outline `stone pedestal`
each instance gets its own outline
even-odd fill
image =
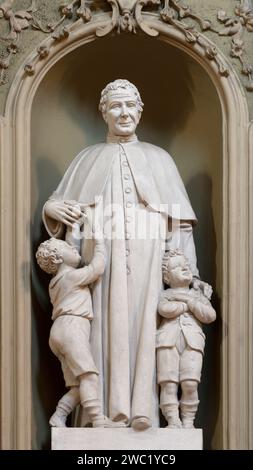
[[[122,429],[108,429],[76,428],[52,428],[51,438],[52,440],[52,450],[144,450],[202,450],[203,446],[202,429],[178,429],[156,428],[140,432],[134,430],[130,428]]]

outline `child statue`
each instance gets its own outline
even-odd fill
[[[103,239],[94,236],[95,245],[93,258],[89,265],[78,269],[81,259],[78,249],[65,241],[52,238],[40,244],[36,256],[39,265],[45,272],[54,275],[49,285],[49,293],[53,308],[52,318],[54,322],[51,328],[49,342],[50,348],[60,361],[66,385],[69,390],[58,402],[56,409],[49,422],[52,427],[65,427],[67,417],[80,402],[85,410],[89,421],[93,427],[125,427],[123,422],[114,422],[102,414],[99,396],[99,387],[98,372],[92,356],[89,340],[90,336],[90,326],[93,316],[92,304],[89,284],[94,283],[103,274],[105,267],[105,252]],[[71,241],[71,229],[65,238]]]
[[[212,293],[211,287],[203,292],[190,287],[193,277],[188,263],[182,252],[178,250],[171,250],[165,254],[162,265],[164,282],[169,285],[168,289],[162,292],[158,306],[158,311],[162,320],[157,332],[157,381],[161,388],[160,397],[160,408],[168,423],[168,428],[193,428],[199,402],[198,395],[198,383],[200,382],[205,342],[205,336],[201,327],[201,323],[212,323],[216,317],[216,313],[209,300]],[[179,384],[181,388],[180,403],[178,399]]]

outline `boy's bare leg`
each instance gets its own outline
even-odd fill
[[[80,383],[80,400],[82,405],[85,409],[91,422],[93,427],[113,428],[118,427],[126,427],[126,424],[122,421],[115,422],[110,419],[102,414],[100,400],[98,395],[99,385],[98,375],[94,373],[87,373],[79,377]]]
[[[80,402],[80,398],[79,387],[77,386],[73,386],[75,387],[71,387],[69,391],[60,399],[57,405],[56,410],[49,420],[49,424],[53,427],[66,427],[66,421],[67,417],[75,408]]]

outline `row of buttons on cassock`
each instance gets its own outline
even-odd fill
[[[125,216],[125,224],[130,224],[132,221],[132,216],[129,215],[127,209],[131,209],[132,208],[134,204],[133,203],[129,198],[132,193],[132,189],[130,185],[132,182],[128,163],[126,159],[125,154],[123,150],[121,150],[120,155],[121,159],[122,175],[122,185],[124,194]],[[129,257],[130,254],[129,244],[128,240],[130,240],[131,236],[127,228],[127,225],[125,225],[126,252],[126,257]],[[128,275],[129,273],[130,275],[131,271],[129,265],[129,258],[128,259],[127,266],[126,270]]]

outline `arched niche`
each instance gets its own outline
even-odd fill
[[[186,54],[174,47],[146,36],[139,37],[122,35],[116,40],[112,37],[80,47],[60,60],[49,72],[39,86],[33,103],[31,124],[32,154],[31,162],[32,176],[31,208],[33,221],[31,234],[34,251],[45,235],[41,220],[41,212],[44,203],[57,185],[71,159],[84,147],[104,140],[106,128],[98,110],[99,93],[106,83],[117,77],[126,77],[138,86],[145,104],[145,109],[138,131],[139,139],[162,146],[172,154],[180,170],[199,221],[195,236],[200,270],[204,279],[214,286],[219,320],[216,327],[207,328],[208,341],[206,361],[203,373],[201,405],[198,424],[205,429],[209,447],[214,434],[218,419],[220,368],[215,369],[215,363],[220,363],[220,331],[221,322],[219,301],[221,297],[222,257],[222,126],[221,107],[217,93],[210,79],[201,66]],[[35,329],[33,349],[38,354],[32,354],[33,359],[39,355],[33,370],[33,382],[34,400],[36,404],[39,441],[48,429],[48,417],[63,390],[59,390],[60,369],[56,375],[53,357],[47,345],[50,324],[47,285],[46,280],[43,294],[42,287],[45,276],[35,264],[33,272],[33,316]],[[107,54],[106,67],[101,69],[105,49]],[[42,386],[47,376],[49,380],[46,389]],[[206,116],[206,103],[209,103],[208,120]],[[44,413],[44,423],[39,415]],[[50,393],[52,402],[48,403]],[[159,84],[155,81],[159,75]],[[211,405],[206,407],[207,400]]]
[[[249,375],[250,371],[249,348],[250,319],[248,286],[249,272],[249,205],[249,156],[247,127],[248,119],[246,101],[235,73],[231,70],[228,78],[220,77],[215,64],[209,61],[198,46],[193,50],[186,44],[180,32],[157,23],[161,42],[147,37],[119,36],[108,37],[92,42],[96,37],[90,26],[75,29],[76,36],[56,45],[46,59],[38,64],[34,75],[26,78],[21,70],[14,81],[7,102],[6,113],[1,122],[3,134],[2,151],[11,156],[8,164],[2,164],[4,207],[2,230],[2,267],[8,275],[3,281],[2,307],[10,312],[10,317],[2,319],[2,362],[5,366],[5,380],[2,384],[2,410],[4,433],[3,448],[29,448],[37,442],[42,446],[46,441],[46,416],[54,402],[49,382],[58,366],[52,363],[47,350],[48,362],[40,357],[45,350],[50,322],[45,301],[46,280],[38,284],[38,271],[33,271],[31,283],[30,227],[33,226],[33,250],[43,236],[39,221],[41,205],[54,188],[71,159],[80,148],[103,139],[105,131],[96,111],[97,93],[106,82],[120,75],[133,81],[141,90],[146,107],[139,133],[140,139],[150,141],[169,150],[177,163],[200,221],[196,234],[196,240],[201,276],[214,285],[219,319],[210,334],[202,388],[202,407],[199,418],[202,426],[207,426],[207,446],[212,445],[216,448],[247,448],[249,444]],[[108,68],[103,72],[100,59],[106,51]],[[206,97],[210,97],[208,114],[206,108]],[[59,381],[56,386],[60,393],[62,385]],[[120,58],[115,64],[114,59],[116,52]],[[160,79],[160,69],[165,73]]]

